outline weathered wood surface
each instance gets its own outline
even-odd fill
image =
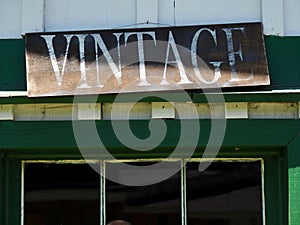
[[[135,92],[224,87],[266,85],[270,84],[261,24],[257,23],[248,24],[236,24],[178,27],[108,30],[96,31],[62,32],[50,33],[34,33],[26,34],[26,51],[28,95],[32,97],[49,96]]]

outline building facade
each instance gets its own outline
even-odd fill
[[[0,154],[0,225],[71,224],[153,224],[204,224],[211,225],[220,224],[233,225],[237,224],[294,225],[300,224],[300,91],[300,35],[299,14],[300,2],[296,0],[246,0],[242,1],[194,0],[127,0],[119,1],[97,0],[76,1],[66,0],[3,0],[0,4]],[[59,73],[64,64],[72,76],[72,67],[63,62],[74,59],[61,46],[68,46],[67,34],[79,35],[86,32],[91,36],[99,31],[121,33],[130,40],[129,33],[135,32],[138,44],[138,32],[148,32],[148,40],[153,42],[151,31],[173,30],[173,36],[169,35],[166,43],[180,70],[180,62],[176,60],[177,48],[172,45],[188,38],[187,28],[207,25],[211,40],[219,40],[220,35],[214,26],[221,26],[228,52],[230,40],[226,31],[230,26],[252,26],[256,24],[262,27],[261,47],[243,55],[241,45],[232,44],[233,61],[250,60],[259,70],[262,66],[253,57],[259,51],[264,52],[270,83],[203,89],[199,88],[161,91],[148,89],[127,93],[97,93],[75,94],[54,92],[45,96],[33,94],[31,75],[35,71],[42,71],[45,66],[37,60],[44,59],[39,52],[41,47],[33,44],[34,52],[30,46],[31,35],[49,36],[59,34],[65,35],[67,41],[62,45],[52,46]],[[207,67],[215,74],[232,73],[232,60],[227,51],[227,68],[222,61],[208,63]],[[109,60],[101,43],[109,43],[103,34],[104,42],[98,41],[99,49],[112,70],[115,60]],[[88,65],[95,65],[93,60],[75,54],[74,62],[83,65],[81,59]],[[41,80],[36,88],[43,92],[53,85],[50,80]],[[122,58],[128,61],[132,55],[137,55],[142,51],[138,48]],[[58,81],[63,75],[52,72],[51,76]],[[135,67],[141,71],[141,57]],[[188,82],[180,72],[181,83]],[[241,39],[246,37],[241,28]],[[259,41],[252,41],[255,47]],[[48,44],[49,56],[51,51]]]

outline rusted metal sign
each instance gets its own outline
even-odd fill
[[[188,89],[265,85],[270,84],[267,65],[261,23],[249,23],[247,24],[237,24],[159,28],[127,29],[92,31],[68,32],[34,33],[26,34],[26,52],[28,93],[30,97],[88,94],[159,91],[165,90]]]

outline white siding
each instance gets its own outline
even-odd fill
[[[175,10],[174,5],[174,0],[158,0],[158,22],[161,24],[170,25],[168,26],[173,26],[174,24],[174,14]]]
[[[21,0],[1,0],[0,5],[0,38],[21,38],[21,14],[22,4]]]
[[[136,22],[139,23],[143,23],[147,21],[154,23],[157,23],[158,21],[158,0],[150,0],[152,1],[146,0],[138,0],[136,6],[136,13],[137,11]]]
[[[143,0],[42,0],[1,0],[0,5],[0,38],[21,38],[21,34],[28,32],[41,31],[55,31],[78,30],[103,29],[120,28],[118,27],[133,25],[137,23],[149,22],[170,25],[215,24],[222,23],[257,22],[262,20],[266,35],[300,36],[300,0],[193,0],[153,0],[149,1]]]
[[[36,1],[28,0],[22,0],[22,15],[21,19],[22,23],[22,32],[23,34],[27,32],[40,32],[44,31],[44,0],[34,0]]]
[[[254,22],[261,21],[261,5],[260,0],[199,0],[176,0],[175,15],[176,21],[176,25],[201,24],[211,24],[226,23],[249,22]]]
[[[285,29],[285,35],[288,36],[300,36],[300,0],[285,0],[284,3],[284,9],[285,19],[284,23]]]
[[[135,0],[116,0],[112,1],[108,0],[61,0],[46,0],[45,5],[45,31],[83,30],[98,29],[115,28],[126,25],[136,23],[136,5]]]
[[[264,34],[268,35],[272,35],[283,36],[284,34],[284,21],[283,0],[262,0],[262,18]]]

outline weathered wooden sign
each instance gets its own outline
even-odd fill
[[[93,94],[154,91],[184,89],[193,89],[242,86],[265,85],[270,84],[261,25],[257,22],[248,24],[235,24],[200,26],[128,29],[71,32],[35,33],[26,34],[26,53],[28,94],[33,97],[84,94]]]

